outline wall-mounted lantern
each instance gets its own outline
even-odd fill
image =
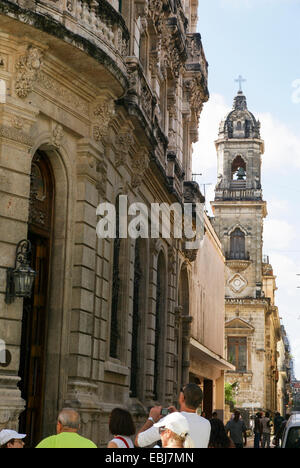
[[[30,267],[30,263],[32,248],[31,244],[29,240],[21,240],[17,246],[16,251],[15,268],[7,268],[7,279],[6,296],[5,300],[6,304],[10,304],[14,302],[15,298],[19,297],[22,298],[29,298],[32,294],[32,290],[34,282],[36,276],[36,272]]]

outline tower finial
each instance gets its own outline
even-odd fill
[[[240,75],[239,76],[235,81],[236,82],[240,83],[239,84],[239,92],[241,93],[243,92],[242,87],[242,83],[248,81],[245,79]]]

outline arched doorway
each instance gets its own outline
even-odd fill
[[[49,292],[50,264],[53,224],[54,190],[54,180],[52,170],[46,154],[38,150],[32,161],[28,233],[28,238],[32,244],[32,266],[37,273],[32,298],[24,300],[20,364],[19,374],[21,378],[20,386],[22,397],[26,403],[26,408],[20,418],[20,432],[28,434],[30,446],[34,446],[40,441],[42,434],[43,411],[45,390],[45,377]]]

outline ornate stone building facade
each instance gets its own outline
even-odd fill
[[[225,323],[227,359],[236,366],[235,372],[230,371],[226,375],[227,383],[238,383],[237,407],[243,411],[268,410],[274,412],[277,408],[277,391],[276,387],[278,379],[277,356],[277,343],[280,338],[280,321],[274,297],[276,288],[275,279],[271,265],[263,257],[263,221],[267,214],[266,203],[262,198],[261,171],[262,156],[264,152],[264,143],[260,136],[260,124],[248,109],[245,95],[240,91],[234,101],[233,109],[220,125],[219,137],[216,143],[218,158],[218,179],[213,206],[215,216],[214,225],[221,241],[226,261],[226,323]]]
[[[6,343],[6,359],[0,365],[0,428],[9,427],[30,433],[32,445],[43,436],[53,433],[58,410],[67,404],[80,408],[84,433],[102,447],[108,441],[108,415],[115,405],[130,408],[138,419],[153,402],[174,403],[178,388],[173,384],[186,382],[189,357],[190,327],[176,327],[178,310],[189,313],[184,303],[196,254],[186,250],[184,240],[156,240],[98,239],[96,208],[102,202],[116,203],[121,195],[127,195],[129,203],[178,203],[203,201],[198,188],[191,180],[192,143],[196,141],[199,118],[203,104],[208,99],[207,66],[200,35],[196,33],[198,1],[194,0],[100,0],[96,1],[80,0],[1,0],[0,5],[0,338]],[[32,297],[6,302],[7,269],[14,266],[17,244],[23,239],[29,239],[32,246],[32,267],[37,273]],[[178,359],[178,348],[183,342],[185,361]]]
[[[292,369],[292,360],[290,344],[288,336],[285,329],[283,325],[281,325],[281,338],[277,345],[278,357],[278,366],[279,378],[277,386],[278,411],[284,416],[291,411],[292,403],[292,389],[291,385],[292,375],[291,371]]]

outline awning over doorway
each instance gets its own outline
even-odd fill
[[[235,371],[235,366],[230,363],[223,358],[206,347],[195,339],[191,337],[190,342],[192,354],[200,360],[204,360],[205,362],[214,366],[221,370],[230,371]]]

